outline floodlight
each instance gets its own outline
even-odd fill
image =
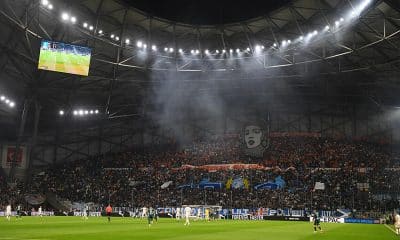
[[[15,105],[15,103],[14,102],[10,102],[9,105],[9,107],[13,108]]]
[[[157,49],[156,45],[152,45],[152,50],[154,51],[158,50]]]
[[[101,30],[98,31],[99,34],[103,34],[103,31]]]
[[[164,51],[167,52],[168,50],[167,46],[166,48],[165,46]]]
[[[64,111],[62,110],[60,110],[59,113],[59,115],[62,115],[60,116],[64,115]]]
[[[95,114],[98,114],[100,112],[97,110],[95,110]]]
[[[76,17],[72,16],[70,19],[72,23],[76,23],[77,20]]]
[[[48,0],[43,0],[41,1],[42,5],[47,6],[49,4]]]
[[[5,100],[5,96],[1,95],[3,96],[0,96],[0,100],[3,101]]]
[[[83,24],[84,29],[85,28],[89,27],[88,26],[88,25],[85,21]]]
[[[51,4],[50,4],[47,6],[49,10],[52,10],[53,9],[53,5]]]
[[[78,111],[74,110],[73,113],[73,115],[77,115],[78,113]]]
[[[130,39],[126,39],[125,42],[126,44],[130,44]]]
[[[240,49],[236,49],[236,53],[239,53],[240,51]]]
[[[95,28],[93,26],[89,26],[89,30],[93,31],[92,30]]]
[[[326,31],[330,29],[330,26],[328,25],[326,25],[325,28]]]
[[[141,46],[142,48],[143,43],[141,41],[137,41],[137,42],[136,46],[140,48]]]
[[[219,52],[219,50],[214,51],[218,54]]]
[[[209,50],[207,48],[205,51],[205,54],[209,54]]]
[[[116,41],[119,41],[119,37],[117,35],[115,38]]]
[[[175,50],[173,48],[169,48],[169,52],[173,53],[172,52]]]
[[[69,20],[70,17],[69,14],[64,12],[63,14],[62,12],[61,18],[62,16],[62,20],[66,21]]]

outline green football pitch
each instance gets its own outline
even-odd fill
[[[87,76],[88,74],[90,62],[90,55],[82,56],[78,54],[68,54],[64,52],[60,52],[47,50],[41,50],[40,55],[38,68],[40,69],[52,71],[62,72],[75,74]]]
[[[79,217],[24,217],[18,220],[14,217],[11,221],[7,221],[4,217],[0,222],[0,240],[5,239],[13,240],[24,239],[88,239],[116,239],[120,240],[129,239],[150,239],[155,240],[159,239],[188,240],[233,240],[237,239],[244,240],[262,239],[273,240],[300,240],[315,239],[338,240],[389,240],[398,238],[388,226],[384,225],[346,224],[322,223],[323,233],[313,233],[312,223],[303,222],[257,221],[222,220],[209,222],[199,221],[192,221],[190,226],[184,226],[182,221],[179,222],[173,219],[161,219],[156,223],[149,227],[146,220],[141,220],[129,218],[113,218],[109,224],[105,217],[92,217],[85,221]]]

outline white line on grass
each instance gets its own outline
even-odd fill
[[[386,227],[394,233],[396,234],[396,231],[391,228],[391,227],[386,224],[384,224]]]

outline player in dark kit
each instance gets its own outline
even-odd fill
[[[322,229],[320,225],[320,219],[317,212],[314,212],[312,216],[313,218],[314,233],[318,232],[317,231],[317,227],[320,231],[321,233],[322,231]]]
[[[151,208],[149,209],[148,218],[148,222],[149,228],[153,222],[154,212],[155,211]]]
[[[21,218],[21,207],[19,204],[17,207],[17,213],[16,218]]]

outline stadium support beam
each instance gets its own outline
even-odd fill
[[[116,81],[119,64],[122,52],[122,47],[120,43],[117,49],[117,53],[115,59],[115,63],[117,64],[113,64],[113,77],[110,81],[109,86],[109,91],[107,99],[106,108],[105,107],[106,114],[109,114],[110,110],[111,100],[113,92],[114,85]],[[120,32],[121,39],[121,43],[123,41],[124,29],[126,22],[126,18],[128,11],[128,9],[125,9],[123,20]]]
[[[31,99],[27,99],[27,97],[24,102],[23,107],[21,113],[20,122],[17,135],[17,140],[15,146],[15,153],[12,160],[11,167],[9,175],[9,182],[14,182],[15,180],[15,162],[16,164],[18,154],[17,154],[21,144],[24,133],[26,121],[29,109],[31,103]]]
[[[38,129],[40,118],[41,110],[41,106],[37,99],[35,99],[34,104],[35,108],[34,123],[33,135],[30,142],[30,148],[29,150],[30,154],[28,155],[29,157],[28,167],[26,177],[25,175],[25,180],[28,181],[29,181],[31,174],[31,172],[34,160],[34,152],[36,145],[38,133]]]

